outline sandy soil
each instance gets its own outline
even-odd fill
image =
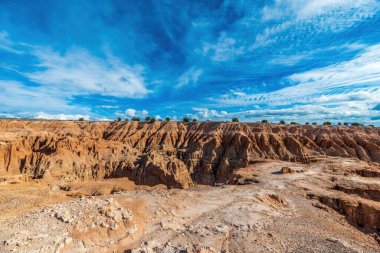
[[[176,189],[167,189],[162,186],[151,187],[137,186],[126,179],[116,179],[94,182],[78,182],[62,184],[58,182],[34,181],[25,182],[18,178],[3,180],[0,185],[0,252],[260,252],[380,252],[380,245],[376,239],[376,231],[371,230],[371,226],[380,226],[379,221],[359,218],[368,223],[356,224],[349,216],[340,214],[338,210],[324,204],[320,199],[347,199],[353,203],[359,202],[369,206],[375,217],[380,214],[379,202],[375,200],[380,186],[380,178],[360,176],[357,171],[364,168],[379,169],[378,165],[352,159],[332,158],[324,158],[310,164],[293,163],[277,161],[260,161],[236,172],[237,185],[203,186],[199,185],[186,190]],[[337,189],[336,185],[345,185],[354,186],[352,191]],[[285,166],[291,168],[294,173],[280,174],[281,169]]]

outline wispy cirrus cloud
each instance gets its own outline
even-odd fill
[[[37,66],[39,70],[27,73],[24,75],[34,82],[45,85],[51,85],[62,86],[70,90],[75,93],[80,94],[92,93],[120,97],[142,97],[150,92],[145,86],[144,80],[141,74],[141,67],[132,67],[125,64],[115,57],[112,56],[102,60],[92,55],[87,51],[79,48],[75,48],[68,50],[64,55],[50,49],[37,47],[30,53],[37,58],[38,62]]]
[[[0,91],[7,95],[0,100],[0,104],[9,111],[16,113],[20,113],[27,108],[29,113],[22,115],[40,117],[45,116],[49,119],[60,119],[66,117],[63,115],[74,115],[75,119],[79,114],[53,114],[58,111],[73,112],[90,111],[89,107],[71,105],[74,96],[97,94],[105,96],[133,98],[140,98],[145,96],[150,92],[147,88],[142,73],[142,66],[130,66],[124,63],[119,59],[111,54],[106,52],[107,56],[104,60],[96,57],[86,50],[82,48],[71,48],[62,54],[48,47],[38,46],[15,42],[10,39],[7,33],[1,31],[0,36],[0,50],[13,54],[20,54],[27,55],[34,59],[35,63],[32,70],[26,71],[15,66],[1,65],[1,68],[14,72],[26,79],[29,84],[20,81],[8,80],[0,80]],[[117,108],[117,106],[99,106],[106,109]],[[30,82],[36,83],[38,85],[29,85]]]
[[[271,92],[244,95],[240,93],[232,92],[221,97],[218,102],[224,106],[228,104],[231,106],[252,105],[260,105],[266,107],[270,105],[276,108],[273,109],[257,110],[250,110],[248,114],[266,116],[282,115],[282,113],[287,113],[291,117],[303,115],[315,120],[319,118],[356,118],[367,118],[369,123],[371,117],[377,117],[380,112],[373,110],[373,107],[380,103],[380,45],[375,45],[367,48],[351,60],[329,66],[291,75],[282,80],[291,86]]]
[[[46,87],[36,86],[27,86],[22,83],[17,81],[7,80],[0,80],[0,94],[6,94],[2,96],[0,100],[0,107],[5,108],[10,111],[22,112],[27,110],[32,113],[39,111],[44,111],[47,109],[53,111],[65,111],[69,112],[79,110],[79,108],[69,104],[70,94],[66,93],[61,90],[51,87],[50,89],[46,89]],[[88,110],[84,106],[81,110]]]
[[[207,56],[213,61],[218,62],[225,62],[254,55],[258,51],[262,50],[266,47],[284,47],[282,43],[291,41],[294,44],[300,44],[304,40],[313,36],[319,36],[326,33],[338,33],[348,29],[355,25],[372,17],[380,10],[380,2],[373,0],[313,0],[309,1],[297,0],[277,0],[271,1],[263,7],[260,13],[261,17],[257,18],[257,11],[253,12],[245,16],[241,21],[234,24],[234,29],[230,29],[228,32],[221,33],[216,41],[203,43],[202,53]],[[284,56],[293,57],[294,62],[298,62],[295,56],[285,54]],[[304,56],[310,52],[304,52]],[[251,32],[252,28],[256,32]],[[288,44],[287,47],[292,46]]]
[[[101,105],[98,107],[106,109],[116,109],[120,107],[117,105]]]
[[[272,4],[266,5],[262,11],[262,20],[269,24],[263,31],[256,36],[256,41],[251,45],[250,49],[254,50],[258,48],[291,39],[297,43],[301,40],[311,36],[326,33],[338,33],[350,28],[354,25],[375,15],[380,9],[380,2],[373,0],[313,0],[309,1],[297,0],[277,0]]]
[[[221,98],[220,102],[224,104],[239,104],[243,103],[252,104],[256,103],[281,102],[289,103],[290,102],[300,102],[309,100],[321,96],[329,96],[345,94],[348,100],[352,99],[348,95],[362,91],[366,91],[371,93],[376,92],[380,89],[379,85],[380,81],[380,44],[367,48],[361,53],[351,60],[332,65],[327,67],[315,69],[305,72],[293,74],[281,81],[291,85],[287,87],[271,92],[254,94],[243,96],[235,96],[231,95],[226,97]]]
[[[354,58],[354,59],[323,68],[312,70],[302,73],[294,74],[289,77],[290,80],[300,83],[305,91],[309,89],[316,91],[320,88],[328,89],[335,88],[342,88],[347,87],[355,89],[365,84],[366,88],[377,87],[380,80],[380,44],[366,48],[360,55]],[[310,88],[306,88],[307,85]]]
[[[263,20],[275,20],[287,18],[289,15],[298,20],[302,20],[314,18],[317,16],[325,15],[326,19],[333,18],[333,19],[327,21],[337,21],[339,17],[347,19],[347,15],[350,15],[350,19],[347,20],[354,23],[358,19],[367,18],[371,16],[376,12],[376,8],[379,8],[379,3],[375,0],[311,0],[307,1],[299,0],[275,0],[273,4],[266,5],[262,11],[262,16]]]
[[[9,38],[8,33],[4,31],[0,31],[0,50],[1,50],[12,53],[18,54],[22,54],[22,51],[21,51],[17,49],[16,48],[14,44]]]
[[[209,55],[213,61],[219,62],[223,62],[228,61],[243,54],[244,53],[246,49],[236,41],[236,39],[229,37],[226,36],[226,34],[222,34],[219,38],[216,44],[205,43],[203,46],[203,54],[205,55]]]
[[[191,85],[195,85],[201,76],[203,72],[202,69],[191,67],[179,77],[177,85],[174,87],[179,88],[181,88],[185,86]]]

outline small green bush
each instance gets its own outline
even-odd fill
[[[185,117],[184,119],[183,117],[183,122],[186,123],[187,123],[191,120],[189,118]]]
[[[352,125],[350,126],[361,126],[362,124],[356,122],[354,122],[350,124]]]
[[[197,122],[197,119],[195,118],[191,121],[195,123]]]
[[[285,125],[287,123],[283,120],[282,120],[278,123]]]
[[[312,125],[317,125],[317,123],[316,122],[312,122]]]
[[[151,117],[147,116],[146,118],[145,116],[145,122],[149,123],[151,121]]]
[[[264,123],[268,123],[268,120],[265,119],[260,122]]]
[[[119,123],[121,121],[121,117],[118,117],[117,120]]]
[[[309,122],[306,122],[305,125],[309,125]]]
[[[168,122],[171,120],[170,117],[166,117],[165,121],[166,120]]]
[[[239,122],[239,119],[235,117],[233,119],[232,117],[232,122]]]
[[[84,121],[84,118],[82,117],[77,120],[81,121]]]
[[[130,120],[127,118],[124,120],[127,122]]]
[[[299,123],[295,122],[290,122],[291,125],[297,125]]]
[[[157,120],[155,118],[151,118],[150,121],[150,123],[153,123]]]
[[[348,122],[344,122],[344,126],[348,126],[350,124]]]
[[[341,126],[342,125],[341,122],[338,122],[338,126]]]
[[[136,117],[134,117],[133,116],[132,121],[140,121],[140,118]]]
[[[322,124],[324,125],[328,125],[328,126],[332,125],[331,122],[327,121],[326,121]]]

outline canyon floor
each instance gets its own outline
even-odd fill
[[[362,161],[355,158],[336,158],[323,156],[307,164],[266,159],[252,161],[247,167],[234,171],[236,180],[234,184],[196,185],[187,189],[169,189],[164,184],[152,187],[136,185],[126,178],[122,178],[87,182],[75,181],[66,183],[56,180],[29,179],[24,175],[1,177],[0,182],[0,252],[185,252],[380,252],[379,235],[380,229],[380,163]]]

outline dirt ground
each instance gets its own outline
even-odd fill
[[[321,158],[309,164],[294,163],[277,161],[260,161],[235,172],[233,185],[204,186],[198,185],[187,190],[175,189],[167,189],[163,186],[149,187],[136,185],[125,178],[93,182],[75,182],[67,183],[30,180],[20,177],[4,179],[0,183],[0,252],[220,252],[380,252],[380,246],[376,229],[380,228],[380,180],[377,176],[380,169],[378,165],[353,159],[333,158]]]

